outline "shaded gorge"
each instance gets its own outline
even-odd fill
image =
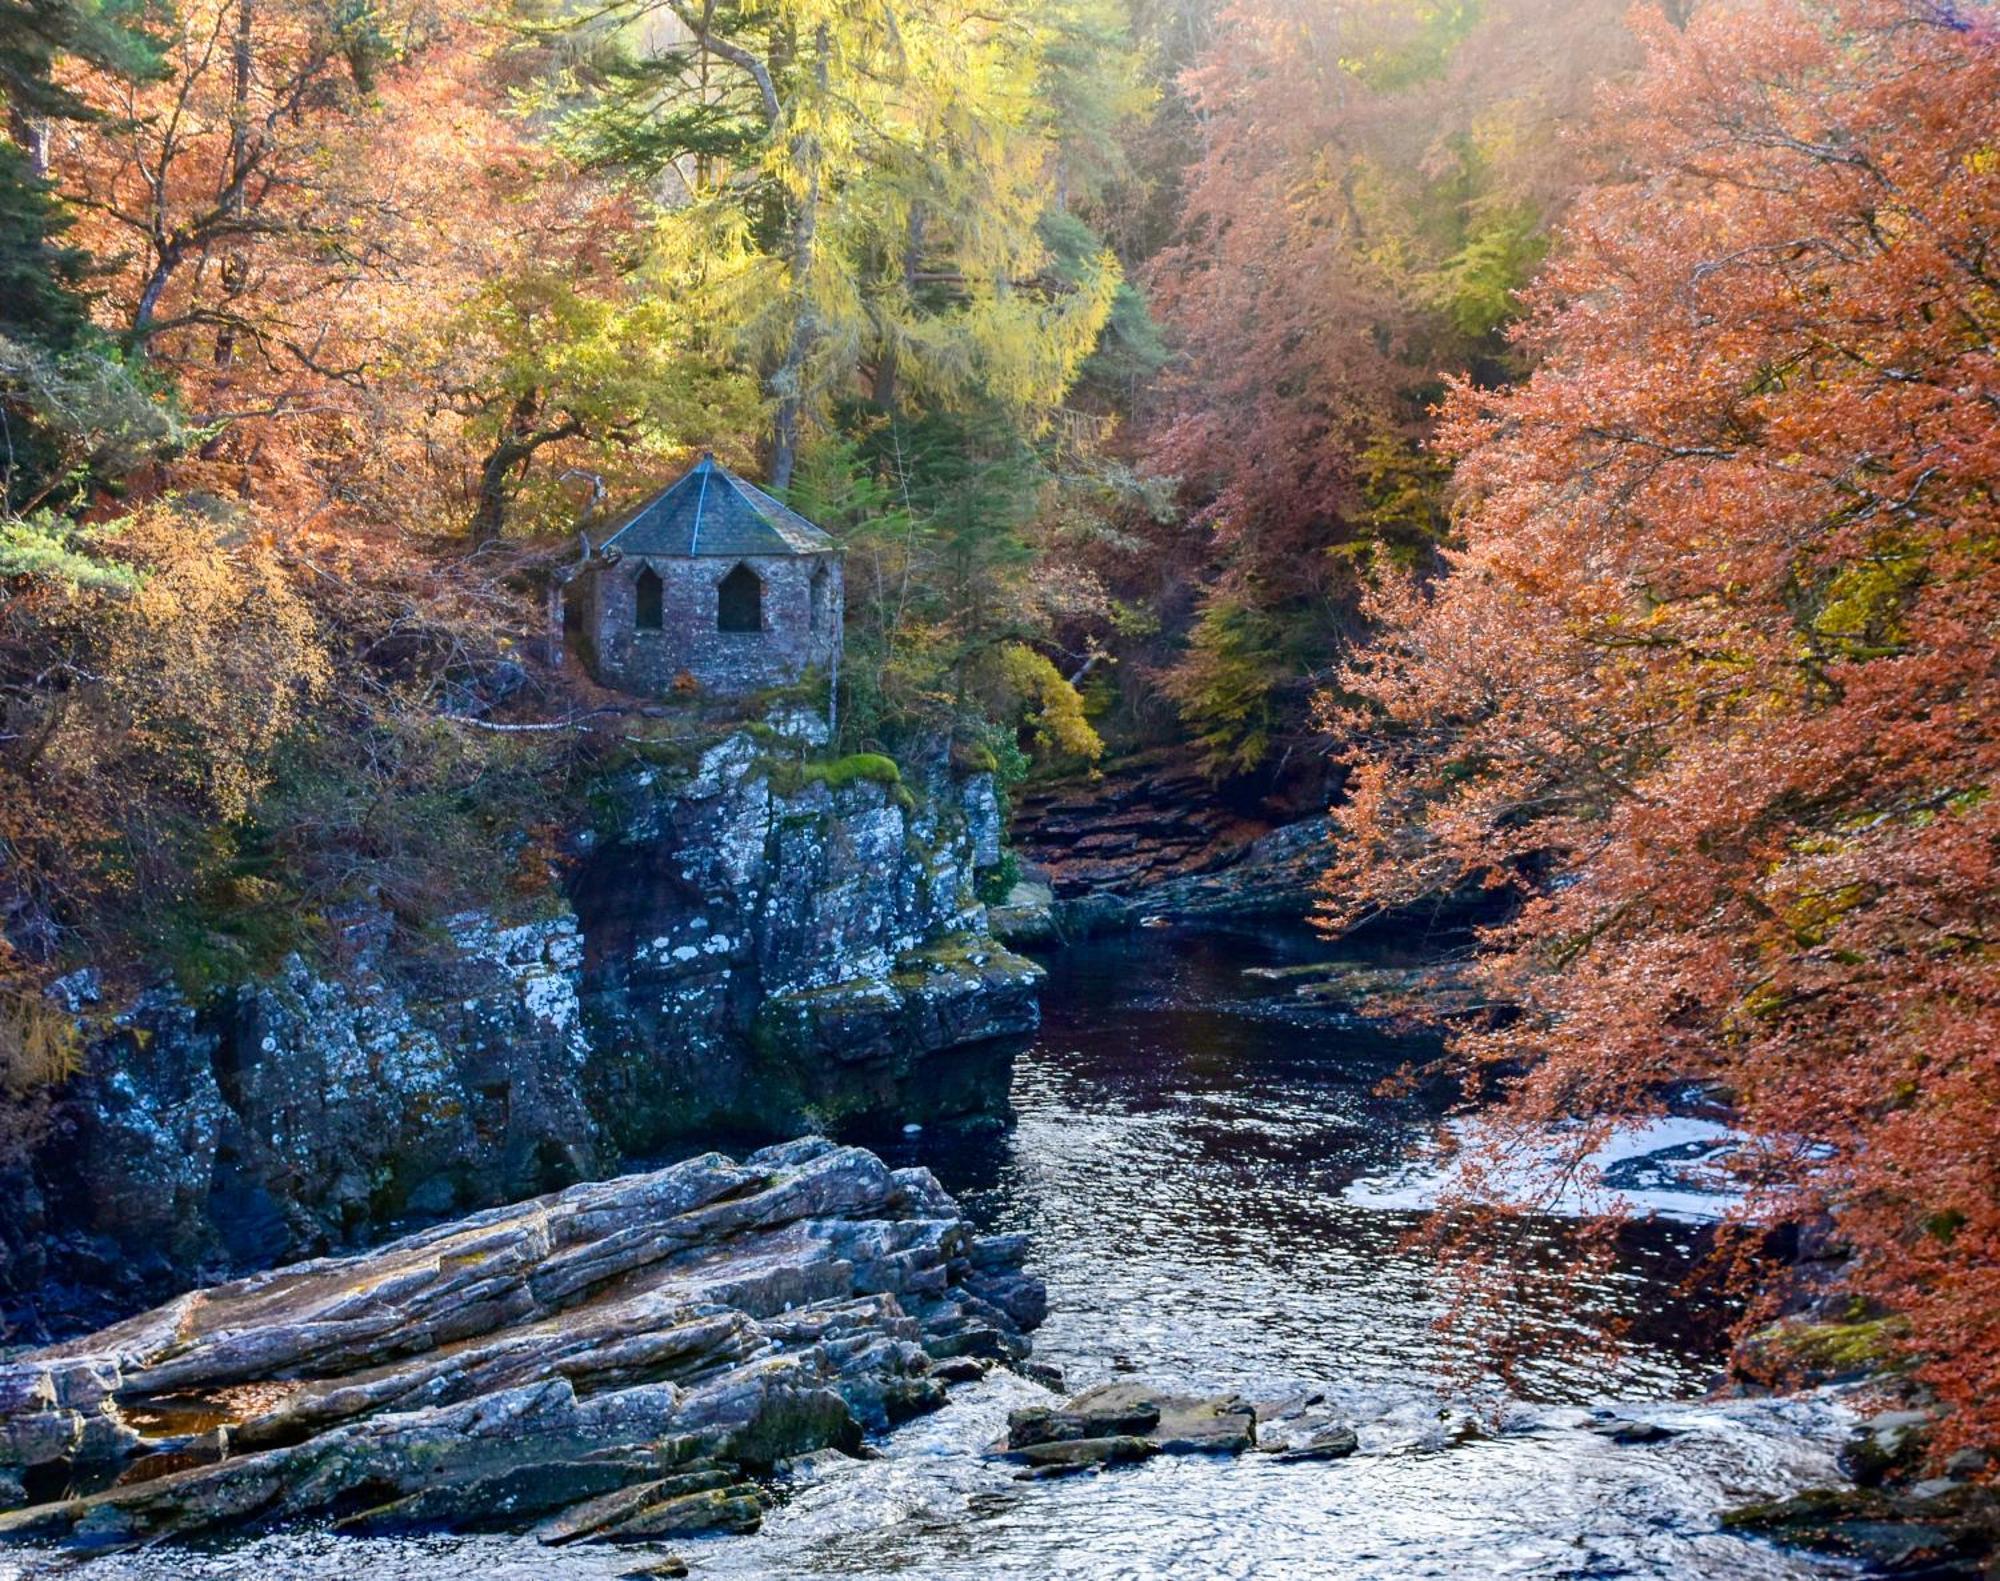
[[[1047,1391],[1005,1370],[955,1390],[945,1409],[891,1433],[878,1460],[814,1457],[756,1535],[671,1543],[699,1576],[1128,1577],[1288,1576],[1790,1577],[1858,1572],[1721,1532],[1716,1509],[1827,1479],[1847,1418],[1823,1399],[1709,1401],[1721,1374],[1727,1313],[1684,1290],[1699,1230],[1673,1221],[1630,1226],[1610,1267],[1566,1291],[1553,1278],[1530,1292],[1517,1318],[1518,1370],[1504,1385],[1473,1335],[1437,1330],[1447,1286],[1429,1247],[1410,1238],[1420,1216],[1354,1186],[1393,1175],[1432,1119],[1424,1097],[1379,1097],[1379,1079],[1420,1049],[1297,1002],[1282,984],[1245,976],[1246,968],[1312,958],[1326,949],[1304,935],[1141,931],[1053,956],[1040,1035],[1013,1066],[1014,1128],[864,1137],[896,1164],[925,1163],[987,1229],[1028,1231],[1052,1307],[1035,1355],[1062,1368],[1072,1388],[1127,1375],[1186,1390],[1233,1390],[1260,1404],[1322,1394],[1356,1425],[1361,1453],[1333,1463],[1179,1457],[1053,1483],[1015,1483],[1011,1467],[981,1457],[1011,1408],[1048,1399]],[[296,1529],[212,1552],[107,1557],[81,1566],[90,1581],[171,1576],[441,1578],[476,1568],[488,1578],[615,1577],[660,1557],[654,1550],[549,1552],[516,1537],[350,1539]],[[1516,1228],[1508,1257],[1555,1272],[1573,1256],[1575,1225],[1549,1218]],[[1664,1431],[1647,1443],[1617,1443],[1605,1420],[1641,1421]],[[1608,1360],[1592,1340],[1622,1324],[1624,1345]]]

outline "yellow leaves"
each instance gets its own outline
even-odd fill
[[[672,268],[690,277],[712,333],[745,364],[765,369],[772,397],[797,401],[808,421],[886,366],[899,392],[954,409],[994,401],[1037,425],[1062,400],[1108,319],[1120,278],[1115,260],[1094,243],[1082,259],[1052,259],[1040,228],[1052,212],[1052,171],[1066,169],[1064,135],[1079,118],[1090,119],[1093,146],[1079,155],[1084,187],[1119,158],[1109,128],[1144,96],[1118,9],[1104,0],[974,6],[967,0],[888,8],[826,0],[775,0],[716,24],[732,48],[785,68],[770,73],[782,102],[778,125],[753,151],[757,177],[707,188],[656,221],[656,248]],[[735,72],[733,92],[750,92],[750,73],[712,57],[711,71]],[[675,105],[710,90],[690,77],[666,96]]]
[[[84,1044],[75,1019],[62,1013],[31,985],[22,987],[0,985],[0,1099],[15,1100],[58,1084],[80,1071]]]
[[[994,654],[1005,712],[1017,712],[1041,751],[1094,762],[1100,758],[1105,746],[1085,716],[1082,697],[1046,657],[1021,643],[1002,644]]]
[[[49,761],[75,775],[134,776],[152,787],[193,797],[220,821],[240,820],[268,778],[268,756],[332,679],[313,613],[294,588],[267,533],[230,545],[215,525],[170,504],[148,508],[132,521],[118,542],[143,577],[130,597],[102,609],[103,647],[93,682],[66,713],[48,752]]]
[[[1809,630],[1816,643],[1852,660],[1873,657],[1892,650],[1902,639],[1903,612],[1926,574],[1927,558],[1917,546],[1892,537],[1877,545],[1874,552],[1834,573],[1825,587]]]
[[[32,981],[0,982],[0,1168],[18,1165],[42,1137],[48,1112],[47,1101],[52,1089],[82,1070],[84,1048],[82,1036],[75,1019],[62,1013],[39,992]],[[11,957],[4,944],[0,943],[0,966]]]
[[[1083,361],[1090,355],[1107,320],[1122,276],[1115,258],[1106,250],[1099,252],[1073,290],[1050,298],[998,290],[981,290],[948,325],[967,349],[964,386],[955,385],[949,365],[941,357],[930,366],[931,392],[950,404],[970,398],[975,377],[977,392],[1024,416],[1038,432],[1073,382]]]
[[[1810,950],[1824,944],[1833,936],[1841,920],[1870,898],[1868,888],[1857,882],[1839,885],[1831,889],[1797,895],[1783,912],[1783,920],[1797,947]]]

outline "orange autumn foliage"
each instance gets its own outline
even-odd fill
[[[1254,572],[1274,571],[1318,591],[1341,582],[1344,560],[1321,551],[1366,532],[1366,452],[1371,434],[1414,432],[1440,368],[1463,367],[1487,351],[1492,318],[1462,298],[1481,251],[1517,224],[1519,260],[1489,259],[1499,293],[1532,250],[1544,217],[1560,211],[1579,177],[1558,127],[1586,105],[1597,84],[1628,65],[1633,46],[1622,0],[1502,0],[1482,8],[1379,0],[1233,0],[1219,16],[1215,43],[1182,82],[1203,129],[1179,217],[1179,237],[1151,265],[1152,299],[1185,355],[1164,380],[1149,438],[1150,460],[1183,477],[1198,513]]]
[[[1459,460],[1459,544],[1436,585],[1385,587],[1371,607],[1382,634],[1323,710],[1361,742],[1325,911],[1338,921],[1474,876],[1523,891],[1514,919],[1485,935],[1484,972],[1522,1011],[1513,1024],[1460,1037],[1458,1053],[1504,1080],[1515,1127],[1648,1112],[1669,1081],[1704,1077],[1730,1092],[1753,1143],[1745,1156],[1754,1213],[1827,1217],[1851,1292],[1909,1320],[1904,1344],[1920,1378],[1956,1408],[1946,1442],[2000,1442],[2000,617],[2000,37],[1990,11],[1944,0],[1768,0],[1701,7],[1683,33],[1653,21],[1646,70],[1610,101],[1601,130],[1624,164],[1575,211],[1518,339],[1537,371],[1513,391],[1452,390],[1444,444]]]
[[[1418,454],[1443,370],[1473,368],[1489,379],[1512,372],[1499,327],[1583,173],[1562,128],[1585,110],[1597,85],[1637,60],[1625,0],[1495,0],[1479,7],[1414,0],[1232,0],[1219,17],[1213,44],[1180,81],[1202,130],[1186,178],[1176,238],[1149,266],[1152,301],[1181,353],[1148,396],[1143,433],[1147,463],[1178,478],[1190,521],[1176,527],[1165,558],[1190,568],[1201,598],[1191,638],[1161,680],[1212,774],[1246,773],[1287,757],[1304,735],[1310,694],[1355,632],[1356,581],[1378,558],[1409,567],[1429,560],[1441,524],[1436,469]]]
[[[165,43],[163,76],[140,81],[72,62],[70,86],[100,117],[65,128],[51,153],[52,176],[75,215],[73,238],[103,262],[96,316],[158,372],[207,441],[162,470],[170,488],[214,491],[281,513],[292,529],[448,532],[463,524],[481,443],[467,433],[484,394],[461,320],[482,291],[526,267],[588,274],[614,242],[628,207],[562,165],[509,100],[530,72],[501,18],[456,0],[366,8],[342,22],[303,0],[199,0],[147,13]]]

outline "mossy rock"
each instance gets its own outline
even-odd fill
[[[834,760],[799,762],[775,760],[764,765],[772,790],[782,796],[794,795],[815,783],[835,793],[864,783],[875,784],[890,790],[895,800],[907,810],[915,809],[915,800],[905,785],[901,768],[894,759],[878,753],[858,753]]]
[[[998,760],[991,748],[980,742],[955,741],[951,747],[951,766],[961,774],[998,773],[1000,768]]]
[[[1901,1573],[1977,1575],[1994,1551],[1996,1533],[2000,1533],[2000,1509],[1991,1490],[1960,1483],[1920,1496],[1875,1489],[1828,1487],[1810,1489],[1788,1498],[1751,1504],[1722,1512],[1720,1520],[1725,1529],[1813,1551],[1857,1559]]]
[[[1908,1365],[1903,1345],[1910,1331],[1908,1321],[1897,1314],[1838,1322],[1784,1322],[1765,1329],[1750,1339],[1748,1349],[1754,1357],[1767,1358],[1776,1373],[1802,1376],[1817,1381],[1833,1381],[1895,1371]]]

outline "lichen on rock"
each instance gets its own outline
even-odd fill
[[[83,1073],[62,1095],[48,1143],[30,1169],[0,1181],[0,1291],[30,1289],[53,1275],[127,1305],[211,1275],[359,1243],[394,1222],[435,1217],[598,1176],[709,1133],[778,1137],[866,1113],[921,1120],[996,1099],[1005,1082],[977,1075],[998,1043],[1034,1029],[1039,969],[993,944],[976,887],[991,844],[990,776],[955,777],[944,759],[908,773],[776,774],[772,741],[741,727],[711,740],[633,756],[589,788],[590,826],[570,829],[564,889],[524,917],[467,911],[441,920],[416,941],[380,907],[333,918],[334,946],[311,962],[294,954],[271,974],[193,1002],[163,983],[115,1014],[99,1010]]]

